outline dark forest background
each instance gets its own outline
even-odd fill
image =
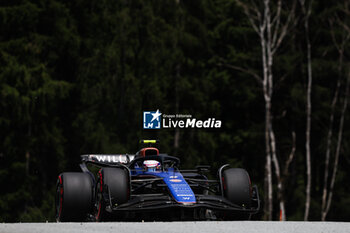
[[[265,150],[265,110],[263,91],[253,74],[263,75],[260,41],[241,5],[233,0],[149,0],[88,0],[14,0],[8,1],[0,0],[0,222],[31,221],[54,221],[54,198],[57,175],[64,171],[79,171],[80,154],[89,153],[135,153],[139,148],[139,139],[160,139],[160,150],[181,158],[183,168],[189,168],[199,164],[210,164],[214,170],[226,163],[247,169],[253,182],[258,185],[264,200]],[[346,81],[349,74],[349,43],[345,40],[350,26],[346,1],[314,0],[312,4],[309,22],[313,79],[312,85],[311,146],[312,182],[309,220],[320,220],[328,133],[331,126],[333,134],[331,138],[329,183],[333,169],[343,106],[346,97]],[[304,216],[306,176],[305,153],[306,99],[308,79],[306,66],[307,62],[303,10],[297,1],[293,23],[275,56],[273,69],[274,77],[272,104],[272,118],[281,170],[294,145],[295,155],[283,177],[287,220],[303,220]],[[342,139],[332,201],[326,220],[349,221],[350,217],[350,168],[350,111],[345,111]],[[213,117],[222,121],[222,129],[182,129],[142,130],[142,111],[158,109],[165,114],[190,114],[195,118],[204,120]],[[279,219],[276,178],[273,172],[274,197],[273,220]],[[291,1],[284,2],[282,17],[286,18]],[[338,100],[332,109],[332,101],[338,89]],[[342,59],[338,47],[344,41]],[[263,209],[258,218],[266,219]],[[333,112],[334,122],[329,124]]]

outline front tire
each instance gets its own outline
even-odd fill
[[[112,208],[124,203],[125,203],[129,200],[130,196],[129,174],[123,169],[119,168],[102,168],[99,172],[98,177],[98,181],[96,193],[97,193],[96,198],[96,210],[95,215],[96,221],[108,221],[113,220],[113,215],[109,212],[106,211],[106,207],[109,206]]]
[[[250,178],[248,173],[245,169],[237,168],[231,168],[224,171],[222,175],[223,196],[233,203],[238,205],[246,209],[251,207],[252,190]],[[226,217],[226,219],[233,220],[233,219],[238,220],[249,219],[251,214],[241,213],[238,214],[233,214]]]
[[[74,222],[85,221],[89,212],[91,212],[92,206],[93,195],[93,191],[92,187],[93,185],[92,180],[89,174],[83,173],[73,172],[69,173],[67,172],[59,175],[57,183],[56,194],[56,220],[60,222]]]

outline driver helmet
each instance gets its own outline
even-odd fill
[[[143,163],[144,169],[149,172],[154,172],[161,169],[161,165],[159,161],[153,160],[145,160]]]

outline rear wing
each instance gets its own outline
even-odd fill
[[[99,167],[121,167],[124,169],[128,170],[130,174],[130,171],[128,165],[129,163],[134,160],[135,156],[136,155],[120,154],[84,154],[86,155],[81,155],[81,162],[80,167],[83,172],[89,174],[94,181],[96,179],[95,178],[92,172],[88,169],[87,164],[90,164]]]
[[[107,165],[127,164],[130,163],[135,157],[135,155],[123,154],[84,154],[86,155],[81,155],[81,159],[83,163],[90,163],[103,166],[105,165],[109,166]]]

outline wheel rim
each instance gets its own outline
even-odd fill
[[[96,187],[97,193],[96,191],[95,207],[95,219],[96,221],[100,221],[101,219],[102,203],[102,195],[100,190],[100,186],[101,186],[99,182]]]
[[[62,178],[61,176],[57,177],[59,178],[57,183],[56,196],[56,220],[59,221],[61,220],[62,209],[63,199],[63,187]]]

